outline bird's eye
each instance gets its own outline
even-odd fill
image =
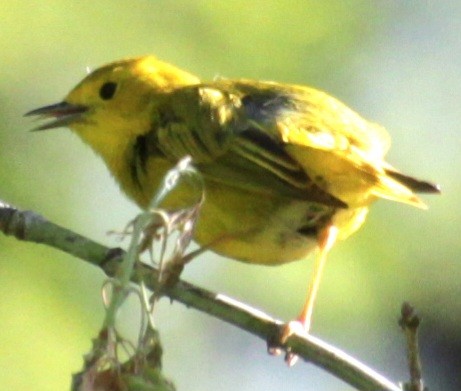
[[[116,92],[117,84],[113,82],[105,82],[101,87],[99,91],[99,96],[104,100],[108,100],[112,98]]]

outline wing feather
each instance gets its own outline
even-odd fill
[[[191,156],[195,164],[206,179],[266,195],[274,195],[311,201],[331,206],[343,208],[348,207],[345,203],[323,190],[307,175],[302,166],[285,151],[283,141],[274,139],[265,129],[264,117],[258,123],[252,118],[248,118],[241,96],[224,88],[212,88],[208,86],[183,87],[158,108],[159,111],[172,111],[173,115],[160,115],[156,117],[171,118],[171,121],[154,121],[152,132],[155,136],[157,147],[168,159],[175,161],[187,155]],[[266,111],[271,109],[266,103]],[[254,127],[255,122],[258,126]]]

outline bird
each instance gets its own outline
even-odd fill
[[[143,56],[116,61],[96,69],[75,86],[61,102],[30,111],[26,115],[50,120],[34,130],[68,127],[100,156],[124,193],[142,209],[147,209],[164,176],[185,156],[189,156],[203,180],[204,198],[194,230],[194,239],[201,246],[229,258],[248,263],[273,266],[304,259],[312,252],[317,252],[306,300],[298,317],[285,325],[283,340],[301,327],[303,333],[310,333],[312,312],[327,254],[337,241],[347,238],[363,224],[371,204],[378,199],[386,199],[425,209],[426,205],[415,193],[440,193],[438,185],[401,173],[384,160],[390,145],[390,137],[383,127],[365,119],[337,99],[320,90],[305,86],[258,80],[217,78],[204,82],[194,75],[153,56]],[[190,198],[186,191],[179,190],[164,201],[162,207],[169,211],[181,208]]]

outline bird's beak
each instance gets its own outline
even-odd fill
[[[31,130],[37,131],[61,127],[65,127],[80,120],[83,114],[87,111],[87,107],[68,103],[64,101],[60,103],[39,108],[26,113],[25,116],[39,116],[39,119],[53,118],[55,119]]]

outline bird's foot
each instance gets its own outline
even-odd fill
[[[285,324],[280,328],[277,336],[268,342],[268,353],[272,355],[280,355],[284,349],[285,351],[285,362],[289,367],[293,366],[297,362],[298,358],[297,354],[292,353],[290,347],[285,347],[286,343],[291,336],[295,334],[302,336],[307,336],[310,325],[305,322],[301,319],[297,319],[289,322]]]

